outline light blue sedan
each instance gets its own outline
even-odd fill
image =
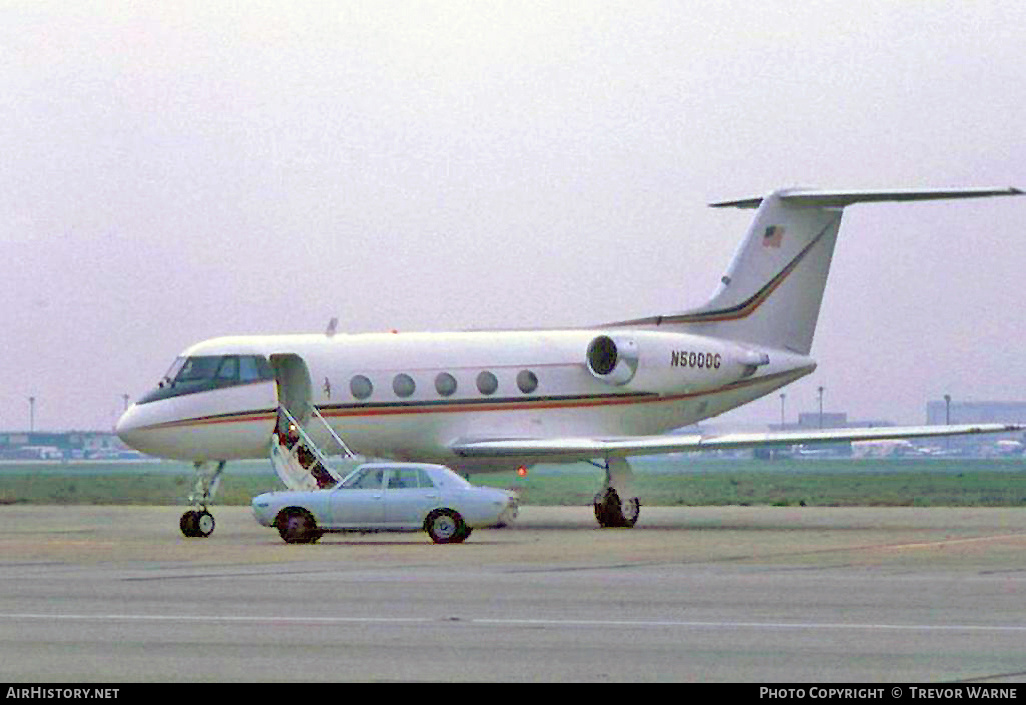
[[[460,543],[469,536],[473,528],[504,525],[513,521],[518,511],[517,499],[506,491],[474,486],[445,466],[420,463],[363,463],[332,489],[272,492],[259,495],[252,500],[253,514],[260,525],[275,527],[287,543],[314,543],[325,533],[351,531],[400,531],[425,530],[435,543]]]

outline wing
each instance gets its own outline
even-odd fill
[[[464,458],[493,458],[512,457],[545,460],[581,460],[602,457],[620,457],[669,453],[835,442],[899,439],[1023,431],[1026,425],[1016,424],[972,424],[964,425],[901,427],[852,428],[811,431],[748,433],[733,433],[714,435],[666,435],[605,438],[569,437],[564,438],[466,439],[455,442],[450,449],[458,456]]]

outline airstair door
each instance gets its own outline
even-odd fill
[[[305,426],[309,420],[311,415],[312,382],[307,365],[299,355],[289,353],[270,355],[270,363],[274,372],[279,408],[284,408],[300,424]],[[288,420],[283,414],[279,414],[277,431],[285,434],[288,430]]]
[[[291,490],[307,490],[334,486],[340,478],[331,468],[325,455],[314,442],[307,431],[307,425],[316,412],[311,402],[312,392],[311,378],[307,367],[302,358],[294,354],[276,354],[269,358],[275,375],[278,403],[277,421],[269,442],[269,457],[280,479]]]

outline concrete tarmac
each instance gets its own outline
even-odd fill
[[[506,681],[866,682],[1020,682],[1026,680],[1026,516],[1022,509],[643,507],[640,524],[632,530],[598,530],[590,508],[524,507],[515,527],[477,531],[462,545],[435,546],[424,534],[332,534],[313,546],[290,546],[252,520],[247,507],[214,507],[218,528],[209,539],[185,539],[177,529],[182,507],[0,506],[0,682]]]

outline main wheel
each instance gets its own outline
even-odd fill
[[[444,510],[437,510],[429,515],[425,522],[425,529],[433,541],[440,544],[447,543],[461,543],[469,536],[471,529],[466,526],[462,518],[457,512],[446,509]]]
[[[293,509],[282,513],[276,521],[280,536],[286,543],[314,543],[320,538],[321,534],[317,529],[315,519],[306,511]]]

